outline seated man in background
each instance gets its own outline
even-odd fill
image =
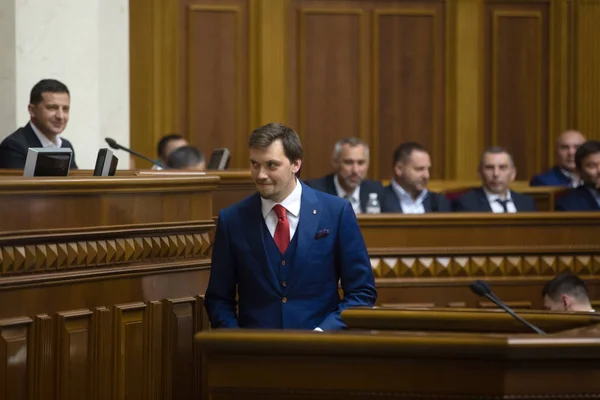
[[[166,166],[172,169],[183,169],[200,171],[204,171],[206,166],[204,155],[199,150],[192,146],[183,146],[174,150],[168,155]]]
[[[516,169],[513,158],[504,148],[495,146],[488,149],[483,153],[479,166],[479,174],[482,181],[482,187],[473,189],[459,197],[453,203],[453,207],[455,211],[464,212],[485,212],[504,213],[527,212],[536,211],[535,201],[529,196],[512,191],[509,187],[516,177]]]
[[[583,185],[569,190],[566,194],[557,198],[556,203],[556,210],[563,211],[600,211],[600,141],[596,141],[590,140],[581,145],[577,150],[575,157],[575,162],[579,173],[583,181]]]
[[[70,104],[70,94],[66,85],[54,79],[44,79],[37,83],[31,90],[28,108],[30,119],[29,123],[13,132],[0,143],[0,168],[7,168],[24,169],[29,148],[69,148],[73,151],[70,169],[77,169],[74,149],[70,142],[60,136],[66,127],[69,120]]]
[[[321,178],[307,181],[304,183],[316,190],[344,198],[350,202],[355,213],[365,213],[370,193],[376,193],[379,199],[381,198],[381,192],[384,186],[378,181],[365,179],[369,166],[369,148],[365,142],[357,138],[346,138],[339,141],[335,144],[332,160],[334,173]]]
[[[580,178],[575,163],[575,154],[578,147],[586,141],[585,137],[579,131],[569,130],[562,133],[558,138],[556,144],[556,166],[544,173],[536,176],[530,181],[530,186],[567,186],[576,187],[580,185]]]
[[[587,287],[584,281],[572,273],[564,273],[559,275],[547,282],[542,291],[544,309],[553,311],[595,312],[591,305]]]
[[[382,212],[389,212],[411,214],[419,214],[433,212],[451,212],[451,205],[444,195],[427,191],[427,187],[430,177],[431,162],[429,154],[422,146],[414,142],[409,142],[400,145],[394,153],[393,162],[394,162],[393,175],[390,185],[384,188],[381,203]]]
[[[159,141],[157,147],[158,162],[165,166],[167,165],[167,159],[171,152],[178,148],[189,145],[188,144],[187,140],[181,135],[177,133],[172,133],[162,137]],[[161,168],[155,165],[152,169],[160,170]]]

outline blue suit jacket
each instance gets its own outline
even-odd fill
[[[530,182],[530,186],[570,186],[572,182],[570,178],[562,173],[559,167],[556,166],[551,169],[545,172],[534,177]]]
[[[477,188],[471,190],[454,200],[452,204],[454,211],[461,212],[492,212],[492,209],[482,188]],[[518,212],[532,212],[537,211],[535,201],[532,197],[511,190],[511,198]]]
[[[221,211],[219,215],[214,244],[210,279],[205,298],[205,305],[213,328],[312,329],[319,327],[324,330],[334,330],[346,327],[340,316],[341,310],[355,306],[373,306],[377,296],[369,258],[363,238],[350,203],[341,198],[322,193],[303,185],[299,222],[296,232],[298,243],[286,286],[282,287],[269,263],[261,232],[263,221],[260,197],[257,193]],[[340,300],[338,286],[339,279],[345,296]],[[236,285],[239,305],[236,313]]]
[[[568,190],[568,192],[557,199],[555,207],[557,211],[596,211],[600,210],[600,206],[592,194],[586,186],[579,186],[579,187]]]
[[[437,212],[452,212],[450,201],[442,194],[432,192],[428,192],[427,195],[423,201],[423,206],[426,213]],[[381,212],[384,213],[403,213],[399,198],[391,185],[391,184],[384,188],[381,201]]]
[[[366,179],[361,182],[360,189],[360,203],[361,211],[365,213],[369,197],[369,193],[377,193],[381,204],[383,185],[378,181]],[[334,182],[334,174],[331,174],[324,177],[306,181],[305,184],[316,190],[336,196],[337,196],[337,191]]]

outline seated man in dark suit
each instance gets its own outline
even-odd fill
[[[594,141],[590,140],[581,145],[578,149],[575,156],[575,163],[584,183],[579,187],[570,189],[567,193],[556,200],[556,210],[563,211],[600,211],[600,141]]]
[[[573,130],[569,130],[562,133],[557,140],[556,145],[556,165],[552,168],[544,173],[536,176],[530,181],[530,186],[568,186],[575,187],[579,186],[581,182],[575,164],[575,153],[578,147],[585,142],[585,138],[581,132]]]
[[[158,158],[156,161],[166,167],[168,157],[173,151],[181,147],[188,146],[189,144],[185,138],[180,134],[176,133],[172,133],[162,137],[159,141],[157,147],[157,152]],[[159,170],[164,169],[155,165],[151,168],[154,170]]]
[[[167,158],[166,167],[173,169],[180,169],[200,171],[204,171],[206,166],[205,157],[197,148],[188,145],[177,148],[171,152]]]
[[[559,275],[547,282],[542,291],[544,309],[554,311],[589,312],[595,312],[591,305],[587,286],[583,280],[568,271]]]
[[[70,142],[60,136],[66,127],[69,119],[70,101],[70,94],[67,86],[57,80],[46,79],[37,83],[32,89],[30,95],[30,103],[28,107],[30,120],[28,124],[18,129],[0,143],[0,168],[7,168],[24,169],[29,148],[70,148],[73,152],[71,169],[77,169],[74,150]]]
[[[453,203],[454,211],[477,212],[512,213],[519,212],[527,212],[536,211],[535,201],[529,196],[520,194],[509,189],[510,182],[513,182],[516,176],[516,169],[512,156],[503,148],[495,146],[486,150],[482,156],[479,167],[479,174],[482,181],[482,187],[471,190],[456,199]]]
[[[369,166],[369,148],[365,142],[357,138],[346,138],[339,141],[335,144],[332,162],[335,172],[322,178],[306,181],[306,184],[316,190],[327,193],[347,199],[351,204],[356,214],[367,212],[367,204],[369,200],[369,194],[376,193],[379,200],[383,186],[379,181],[365,179]]]
[[[399,146],[394,153],[393,162],[394,162],[393,177],[390,184],[384,188],[381,202],[382,212],[387,212],[411,214],[420,214],[432,212],[452,212],[450,202],[441,194],[429,192],[427,188],[430,176],[431,162],[429,154],[420,144],[413,142],[407,142]]]

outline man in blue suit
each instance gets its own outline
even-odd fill
[[[562,133],[556,141],[556,165],[548,171],[534,177],[530,182],[530,186],[568,186],[575,187],[579,186],[581,182],[575,164],[575,154],[578,147],[586,141],[585,137],[579,131],[569,130]]]
[[[298,135],[290,128],[280,124],[273,123],[258,128],[252,132],[249,140],[251,172],[258,193],[220,211],[213,249],[211,274],[205,298],[205,305],[213,328],[305,329],[312,330],[338,330],[346,327],[340,316],[341,310],[356,306],[373,306],[377,295],[367,250],[353,210],[348,201],[313,189],[302,183],[296,176],[301,168],[303,151]],[[342,300],[339,295],[338,286],[340,280],[344,295]]]
[[[556,200],[556,210],[561,211],[600,211],[600,141],[590,140],[581,145],[577,150],[575,157],[575,162],[580,175],[583,181],[583,185],[576,188],[571,189]]]

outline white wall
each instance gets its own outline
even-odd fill
[[[75,149],[77,162],[80,168],[93,169],[98,148],[107,147],[104,138],[111,137],[127,147],[129,143],[129,77],[128,0],[2,0],[0,7],[0,23],[6,16],[1,16],[4,10],[14,9],[14,28],[13,39],[4,44],[0,41],[0,52],[13,62],[0,62],[0,88],[9,87],[11,80],[15,83],[15,95],[0,95],[0,107],[4,114],[14,113],[14,117],[8,114],[6,120],[15,124],[7,130],[4,122],[0,136],[4,137],[29,120],[27,109],[31,87],[40,80],[46,78],[58,79],[68,86],[71,94],[71,106],[70,121],[62,135],[72,142]],[[129,167],[129,157],[124,153],[118,151],[119,169]],[[14,72],[10,73],[9,68],[14,63]],[[9,111],[4,112],[5,105]]]

